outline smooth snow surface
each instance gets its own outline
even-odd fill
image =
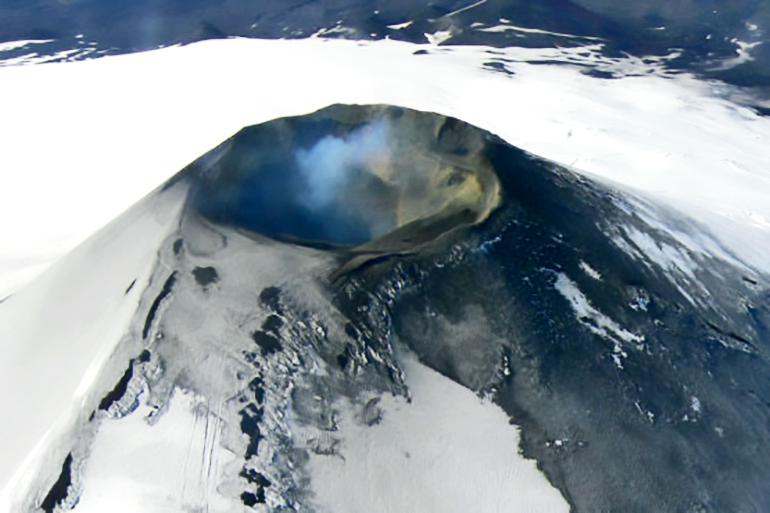
[[[426,367],[411,357],[403,360],[403,368],[411,395],[411,403],[404,398],[387,395],[380,398],[381,420],[370,426],[360,420],[353,406],[347,403],[340,404],[339,430],[331,434],[341,439],[333,454],[310,453],[309,465],[311,484],[320,513],[466,513],[475,511],[486,513],[568,513],[569,506],[560,494],[537,469],[535,461],[526,459],[519,452],[519,431],[499,407]]]
[[[25,492],[18,484],[29,482],[29,472],[37,472],[42,462],[48,462],[47,468],[60,467],[65,454],[56,452],[64,449],[54,443],[80,408],[80,398],[87,392],[103,363],[126,332],[156,261],[158,246],[174,226],[183,196],[176,191],[168,191],[153,198],[148,198],[77,248],[22,291],[0,304],[0,401],[5,419],[24,419],[24,422],[8,420],[0,424],[0,511],[6,511],[4,502],[12,499],[12,494]]]
[[[707,223],[734,252],[753,265],[769,271],[770,227],[770,121],[725,99],[732,92],[725,86],[703,82],[685,75],[665,79],[659,59],[607,58],[596,52],[598,43],[579,48],[511,49],[418,45],[393,41],[362,42],[316,39],[302,40],[217,40],[148,52],[69,63],[0,68],[0,140],[4,141],[0,158],[0,231],[9,243],[0,250],[0,297],[10,292],[184,166],[244,126],[280,117],[307,113],[333,103],[387,103],[454,116],[499,135],[510,143],[599,179],[646,194]],[[625,78],[610,80],[590,77],[573,63]],[[512,76],[482,68],[482,63],[500,58]],[[563,64],[558,66],[529,64],[528,59]],[[428,50],[429,55],[412,55],[418,49]]]
[[[386,27],[392,30],[402,30],[407,28],[413,24],[412,20],[406,22],[390,25]]]
[[[170,408],[152,425],[145,420],[153,409],[143,406],[125,418],[108,422],[99,431],[85,470],[83,493],[73,511],[80,513],[173,513],[189,511],[197,505],[205,504],[209,512],[237,512],[244,508],[236,498],[227,498],[218,492],[215,485],[223,467],[236,458],[219,444],[219,420],[216,416],[196,412],[196,404],[206,401],[194,395],[176,390]]]

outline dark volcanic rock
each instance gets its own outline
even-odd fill
[[[770,492],[764,484],[770,477],[770,380],[770,347],[766,325],[740,304],[768,305],[742,277],[742,267],[692,252],[666,233],[647,224],[621,196],[491,138],[485,153],[502,181],[503,204],[474,234],[454,245],[454,252],[384,261],[351,274],[339,282],[338,304],[363,329],[386,329],[361,316],[358,290],[371,290],[386,301],[396,336],[411,347],[423,362],[456,381],[482,393],[490,393],[522,428],[524,454],[533,457],[577,512],[721,511],[762,512],[770,509]],[[646,248],[635,246],[640,234],[694,262],[691,270],[663,268]],[[660,210],[661,219],[676,219]]]
[[[205,267],[195,267],[192,272],[195,279],[197,283],[203,287],[213,284],[219,281],[219,276],[217,270],[213,267],[207,266]]]

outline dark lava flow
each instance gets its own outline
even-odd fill
[[[448,251],[386,259],[346,274],[336,284],[338,306],[360,332],[376,334],[371,343],[391,333],[417,353],[422,362],[468,388],[492,397],[522,428],[522,449],[561,491],[576,513],[612,512],[763,513],[770,510],[770,382],[770,307],[767,279],[711,256],[695,256],[666,232],[649,226],[621,195],[487,135],[483,154],[500,178],[502,202],[485,222],[473,228]],[[628,233],[643,233],[653,245],[693,257],[695,279],[688,282],[637,248]],[[568,280],[590,308],[580,312],[559,287]],[[373,318],[372,297],[379,298],[388,314]],[[659,211],[675,227],[679,221],[675,214]],[[609,318],[616,325],[614,332],[606,327]],[[585,272],[586,262],[598,273]],[[339,365],[349,365],[345,354]]]

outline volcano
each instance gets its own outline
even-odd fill
[[[0,361],[0,387],[6,419],[5,438],[16,440],[0,471],[12,482],[8,499],[13,511],[260,511],[461,513],[602,511],[761,512],[770,509],[769,431],[770,313],[767,278],[713,238],[708,229],[665,206],[594,181],[509,144],[493,134],[448,116],[387,105],[334,105],[314,113],[246,127],[192,163],[66,257],[33,284],[0,303],[1,339],[17,342]]]

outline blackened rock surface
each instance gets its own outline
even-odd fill
[[[263,356],[275,353],[281,350],[282,346],[277,337],[272,334],[262,331],[257,331],[252,334],[252,337],[255,342],[260,348]]]
[[[71,468],[73,460],[72,454],[68,454],[65,459],[59,476],[40,505],[41,509],[47,513],[52,513],[67,497],[69,488],[71,481]]]
[[[770,508],[770,492],[765,484],[770,478],[770,406],[768,308],[766,279],[751,278],[759,287],[741,278],[745,268],[687,248],[652,221],[642,201],[631,200],[492,139],[487,154],[503,183],[503,206],[484,224],[450,250],[433,257],[407,257],[384,261],[350,274],[339,284],[339,306],[353,319],[361,318],[357,291],[370,291],[388,306],[396,337],[410,346],[425,363],[459,383],[490,396],[522,426],[524,454],[533,457],[578,513],[607,512],[764,512]],[[655,257],[656,247],[681,256],[680,267]],[[677,223],[672,213],[657,211],[659,221]],[[356,325],[365,331],[368,320]]]
[[[105,395],[99,405],[99,410],[107,411],[113,403],[121,399],[126,391],[129,383],[133,375],[133,370],[134,360],[131,360],[123,375],[121,377],[112,390]]]
[[[142,336],[146,339],[149,334],[156,316],[157,312],[163,301],[171,292],[176,282],[176,273],[172,272],[167,278],[161,290],[153,301],[148,311],[142,332]]]

